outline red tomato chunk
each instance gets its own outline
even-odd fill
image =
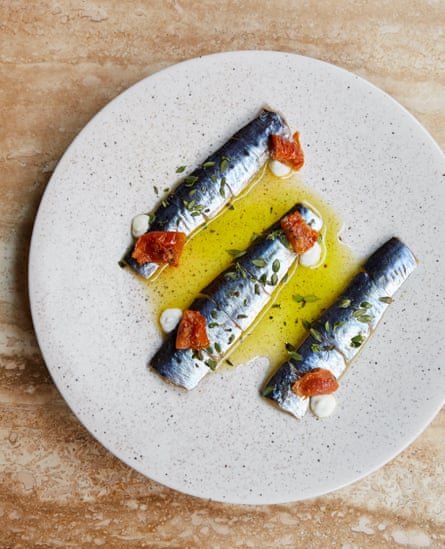
[[[294,383],[292,387],[292,391],[302,397],[307,397],[330,394],[336,391],[339,386],[337,381],[333,374],[328,370],[320,368],[316,368],[305,374]]]
[[[144,234],[137,239],[131,256],[141,265],[150,262],[161,264],[166,264],[174,266],[178,266],[181,254],[186,241],[186,236],[183,232],[167,231],[153,231]]]
[[[295,132],[293,136],[293,142],[279,135],[275,134],[271,135],[271,155],[272,159],[279,161],[296,171],[300,169],[304,164],[304,154],[299,139],[299,133]]]
[[[319,233],[307,224],[299,212],[295,212],[282,218],[280,222],[282,228],[294,252],[301,255],[310,249],[318,239]]]
[[[178,327],[176,339],[176,349],[201,349],[209,347],[210,343],[206,329],[206,319],[199,311],[189,310],[184,310],[183,315]]]

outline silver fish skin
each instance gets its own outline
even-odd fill
[[[393,237],[386,242],[373,254],[368,259],[364,265],[364,269],[369,275],[378,287],[384,291],[388,297],[392,297],[401,285],[415,269],[418,261],[412,252],[400,239]]]
[[[309,399],[298,396],[292,389],[293,384],[302,376],[315,368],[322,368],[329,369],[337,378],[346,370],[346,364],[343,355],[329,345],[322,346],[317,338],[309,335],[296,352],[300,355],[301,359],[291,358],[282,365],[269,380],[262,392],[263,396],[270,400],[275,402],[280,408],[288,412],[300,420],[306,413],[309,406]]]
[[[278,221],[271,226],[258,237],[242,256],[235,261],[200,292],[200,297],[195,300],[189,308],[201,312],[206,319],[207,333],[211,342],[210,347],[201,353],[202,361],[197,366],[193,358],[197,356],[197,352],[176,350],[174,346],[177,330],[173,332],[152,359],[150,365],[170,381],[187,389],[191,389],[212,369],[220,363],[242,336],[246,334],[272,300],[272,295],[283,281],[292,266],[298,262],[298,255],[291,250]],[[320,227],[321,222],[317,215],[303,204],[297,204],[284,215],[299,211],[305,220]],[[207,369],[201,367],[207,364]]]
[[[261,238],[253,242],[249,249],[249,253],[240,257],[237,262],[237,266],[240,271],[246,273],[261,286],[265,293],[271,295],[275,290],[276,285],[288,271],[295,260],[296,256],[290,246],[278,221],[268,229],[268,233],[265,238]],[[322,221],[318,214],[302,203],[298,203],[283,216],[289,215],[298,211],[306,223],[315,230],[320,231],[322,225]]]
[[[342,375],[373,333],[396,292],[416,267],[417,260],[408,247],[396,238],[392,238],[371,255],[364,265],[364,271],[357,274],[333,305],[326,310],[312,325],[308,336],[294,353],[301,356],[301,360],[292,359],[284,363],[269,380],[263,391],[263,395],[284,410],[301,419],[307,411],[309,400],[293,393],[292,386],[298,378],[314,368],[328,369],[337,379]]]
[[[152,360],[151,365],[162,376],[168,381],[189,390],[196,386],[199,382],[208,372],[210,368],[209,361],[211,358],[206,352],[201,350],[197,351],[186,349],[176,349],[176,332],[170,334]]]
[[[166,197],[151,215],[153,219],[147,232],[156,231],[180,231],[188,236],[220,212],[229,201],[244,189],[259,171],[269,157],[269,146],[271,134],[278,134],[286,137],[290,137],[290,130],[282,116],[272,110],[262,109],[259,115],[233,135],[222,147],[212,154],[196,169],[182,180],[170,195]],[[140,265],[131,255],[134,249],[134,244],[124,257],[125,262],[142,277],[149,278],[158,268],[158,264],[148,263]]]
[[[186,350],[176,349],[176,340],[177,330],[171,332],[159,350],[151,360],[151,367],[173,384],[183,387],[188,390],[194,388],[205,375],[214,368],[228,350],[241,335],[241,329],[222,311],[211,301],[205,297],[198,297],[189,308],[200,312],[205,317],[210,346],[206,349],[198,350]]]

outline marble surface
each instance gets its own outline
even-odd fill
[[[221,504],[185,496],[142,477],[112,456],[84,429],[59,395],[45,366],[33,332],[27,293],[27,256],[34,217],[43,192],[55,166],[72,139],[102,106],[136,81],[174,63],[203,54],[238,49],[273,49],[293,52],[325,60],[359,74],[395,97],[424,125],[443,149],[445,145],[445,4],[441,1],[298,1],[254,2],[131,1],[119,3],[100,1],[43,0],[32,4],[18,1],[0,2],[0,167],[0,274],[0,547],[238,547],[445,547],[444,415],[443,410],[417,440],[386,466],[351,486],[320,498],[291,504],[258,507]]]

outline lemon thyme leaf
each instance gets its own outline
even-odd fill
[[[316,341],[320,343],[322,342],[322,337],[320,332],[314,328],[310,328],[309,332]]]
[[[244,255],[245,255],[246,251],[244,250],[232,249],[228,249],[227,252],[230,255],[235,258],[238,258]]]
[[[262,396],[264,397],[268,395],[272,392],[273,392],[275,387],[273,386],[267,386],[262,392]]]
[[[365,340],[366,339],[364,335],[363,334],[359,334],[351,338],[350,342],[350,346],[354,348],[357,348],[361,346]]]
[[[302,355],[299,353],[298,353],[296,349],[291,343],[287,342],[285,345],[287,351],[289,356],[295,360],[298,361],[302,361],[303,359]]]
[[[205,363],[210,369],[214,371],[215,370],[217,365],[217,361],[216,361],[212,359],[208,359]]]
[[[296,302],[301,304],[301,307],[304,307],[307,303],[311,303],[319,300],[320,299],[318,296],[314,295],[307,295],[305,296],[298,294],[294,295],[292,295],[292,299]]]
[[[220,166],[221,173],[227,170],[229,166],[229,163],[231,159],[230,157],[226,157],[224,156],[221,161]]]
[[[359,316],[358,315],[357,319],[359,322],[366,323],[370,322],[374,319],[374,315],[367,314],[363,314]]]
[[[194,185],[198,180],[199,178],[196,176],[189,175],[184,178],[185,186],[189,187]]]

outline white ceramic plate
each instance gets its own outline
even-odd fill
[[[439,147],[413,117],[389,96],[355,75],[319,61],[290,54],[271,52],[231,52],[204,57],[175,65],[141,81],[107,105],[79,134],[60,162],[46,190],[35,223],[30,256],[30,291],[33,319],[44,358],[59,389],[78,418],[100,442],[123,461],[150,478],[188,494],[228,502],[253,504],[287,502],[324,494],[352,482],[377,469],[414,440],[439,410],[443,397],[445,224],[444,159]],[[357,255],[365,257],[387,238],[395,234],[405,241],[420,259],[419,267],[401,290],[379,329],[341,383],[341,406],[336,415],[322,422],[309,415],[301,422],[265,403],[257,392],[264,382],[265,368],[261,363],[225,370],[206,377],[190,394],[167,384],[146,367],[161,338],[141,281],[116,265],[130,241],[129,223],[134,214],[156,202],[153,186],[177,181],[176,166],[198,162],[267,104],[283,113],[292,128],[300,130],[307,159],[301,175],[345,220],[345,237]]]

